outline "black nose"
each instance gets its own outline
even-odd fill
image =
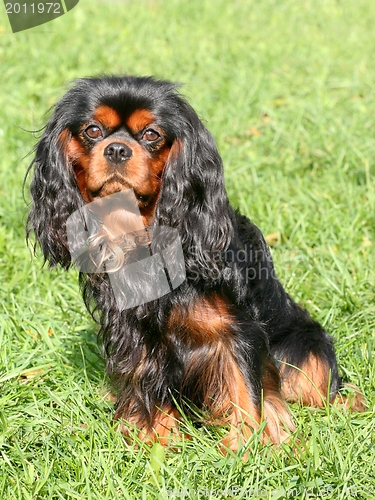
[[[120,164],[127,160],[131,157],[133,152],[130,147],[123,143],[117,142],[113,142],[107,146],[104,150],[104,155],[107,159],[109,161],[114,164]]]

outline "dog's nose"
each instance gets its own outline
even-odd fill
[[[132,157],[132,149],[125,144],[120,142],[114,142],[106,146],[103,153],[107,160],[112,163],[116,165],[120,164]]]

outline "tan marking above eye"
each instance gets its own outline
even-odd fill
[[[133,134],[139,133],[155,121],[154,117],[151,112],[145,109],[136,110],[127,118],[126,123],[129,128]]]
[[[122,122],[121,118],[117,111],[110,107],[106,105],[100,105],[96,110],[93,116],[94,120],[101,123],[108,129],[115,128],[120,126]]]

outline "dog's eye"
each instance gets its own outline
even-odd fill
[[[154,130],[152,129],[147,129],[144,133],[142,138],[145,140],[149,141],[153,141],[157,140],[160,136],[160,134]]]
[[[89,138],[93,139],[97,139],[101,137],[102,137],[103,134],[101,130],[98,126],[94,125],[90,125],[85,129],[85,133]]]

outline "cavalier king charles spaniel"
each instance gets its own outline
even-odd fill
[[[222,444],[234,450],[256,430],[260,430],[263,441],[283,442],[295,428],[286,401],[321,407],[335,399],[349,403],[338,392],[343,386],[338,370],[331,338],[311,316],[290,298],[276,277],[269,249],[259,229],[230,205],[224,185],[222,161],[213,138],[192,108],[176,90],[177,85],[147,77],[109,77],[80,79],[55,106],[36,149],[35,157],[29,169],[34,171],[31,186],[32,205],[27,224],[28,237],[33,232],[47,262],[52,266],[60,265],[66,269],[74,263],[80,268],[80,281],[86,306],[100,326],[99,335],[117,399],[114,417],[125,436],[131,427],[136,427],[142,440],[166,442],[177,429],[183,413],[198,421],[229,426]],[[355,409],[363,409],[363,397],[356,391],[349,404]]]

